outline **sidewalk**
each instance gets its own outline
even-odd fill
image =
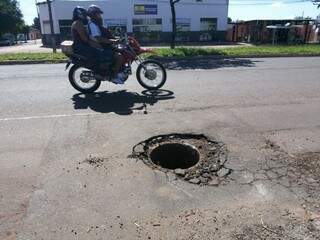
[[[0,54],[4,54],[21,53],[51,53],[52,51],[52,49],[50,48],[42,47],[42,43],[41,39],[37,39],[39,40],[32,40],[27,42],[29,43],[18,43],[17,45],[9,46],[1,46],[0,49]],[[58,52],[60,52],[60,49],[58,49]]]

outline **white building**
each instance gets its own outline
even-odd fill
[[[57,37],[58,41],[71,38],[70,31],[72,12],[75,6],[82,6],[86,8],[93,4],[98,5],[104,12],[104,22],[107,27],[111,28],[120,26],[128,32],[134,34],[141,42],[169,42],[171,30],[171,13],[169,0],[93,0],[89,1],[61,0],[51,0],[54,30]],[[228,5],[230,0],[181,0],[176,6],[176,11],[178,35],[178,41],[190,41],[194,42],[201,41],[215,41],[224,40],[227,29]],[[47,2],[40,2],[38,5],[42,33],[44,37],[44,42],[48,42],[47,40],[50,33],[50,26]]]

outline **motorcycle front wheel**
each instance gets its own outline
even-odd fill
[[[162,64],[156,61],[152,60],[146,60],[139,65],[137,69],[136,75],[137,79],[141,86],[148,90],[156,90],[161,88],[165,83],[167,79],[167,75],[166,70]]]
[[[73,65],[70,70],[69,73],[69,81],[72,86],[77,90],[82,93],[92,93],[96,91],[100,86],[101,84],[101,80],[96,79],[93,72],[85,68],[75,65]]]

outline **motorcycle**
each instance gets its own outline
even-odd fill
[[[165,67],[157,61],[149,59],[145,60],[141,57],[141,54],[153,52],[153,50],[143,49],[135,38],[130,37],[126,34],[121,34],[123,35],[120,39],[118,44],[114,47],[114,51],[119,52],[124,58],[124,62],[119,71],[125,75],[124,81],[126,81],[132,73],[132,65],[135,61],[138,65],[136,72],[136,78],[141,86],[148,90],[156,90],[161,88],[165,83],[167,79],[167,75]],[[72,42],[65,42],[61,44],[62,51],[69,59],[66,68],[67,71],[72,64],[68,75],[70,83],[75,89],[82,93],[94,93],[100,86],[102,81],[107,81],[112,82],[113,75],[112,68],[112,63],[108,63],[108,71],[103,71],[89,61],[91,60],[83,56],[72,52]]]

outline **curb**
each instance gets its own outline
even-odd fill
[[[204,60],[227,59],[248,58],[277,58],[304,57],[320,57],[320,54],[312,54],[298,55],[300,54],[292,55],[288,55],[281,54],[277,55],[244,55],[236,56],[214,55],[203,56],[185,57],[153,57],[151,58],[160,61],[177,61]],[[0,61],[0,65],[18,65],[39,64],[57,64],[66,63],[69,61],[67,60],[53,60],[55,61],[49,60],[18,60],[20,61],[13,60],[9,60],[7,61]]]

